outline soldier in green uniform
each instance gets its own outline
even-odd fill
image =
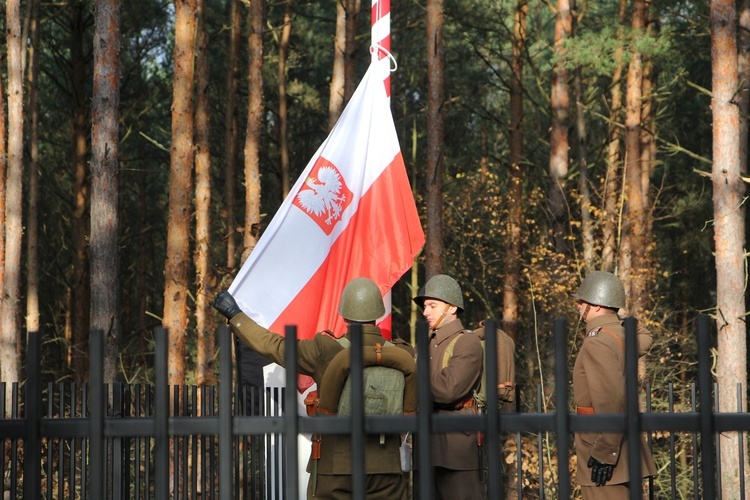
[[[625,348],[625,331],[617,312],[625,306],[625,293],[623,284],[613,273],[595,270],[585,278],[575,294],[580,320],[585,323],[585,338],[576,359],[573,374],[573,388],[577,414],[626,413]],[[628,454],[624,433],[583,432],[575,434],[575,447],[577,458],[577,479],[581,487],[584,500],[628,500],[629,494]],[[656,475],[655,464],[644,439],[641,448],[641,468],[643,477]],[[652,335],[646,329],[639,327],[637,333],[639,357],[645,355],[651,345]]]
[[[312,455],[306,470],[315,476],[308,482],[307,499],[338,500],[350,499],[352,494],[351,474],[352,470],[351,438],[347,435],[322,434],[320,442],[319,457]],[[366,493],[368,499],[407,499],[407,480],[402,473],[399,450],[400,434],[366,435],[365,455]],[[356,278],[347,284],[342,294],[339,311],[349,326],[353,323],[362,323],[363,346],[385,345],[386,341],[374,321],[386,314],[381,294],[376,284],[368,278]],[[226,317],[234,333],[253,349],[270,360],[284,366],[285,338],[260,326],[239,309],[235,299],[225,290],[216,297],[214,307]],[[321,386],[324,374],[335,356],[345,348],[331,335],[317,334],[311,339],[297,341],[299,373],[311,376],[318,385],[318,390],[322,397],[326,388]],[[404,411],[416,411],[416,390],[412,401],[404,401]],[[404,356],[412,366],[406,368],[416,371],[413,356]],[[344,336],[349,337],[351,328]]]
[[[429,279],[414,301],[421,307],[429,327],[430,381],[435,413],[449,415],[478,414],[474,391],[478,386],[481,378],[483,362],[483,350],[480,338],[465,330],[458,316],[463,310],[463,295],[459,284],[448,275],[436,275]],[[452,432],[432,435],[432,462],[437,498],[444,500],[480,499],[485,497],[480,468],[480,435],[475,432]]]

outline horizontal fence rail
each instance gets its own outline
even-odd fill
[[[419,438],[442,432],[481,431],[486,435],[486,484],[489,498],[574,498],[577,494],[570,469],[573,432],[613,431],[626,433],[632,499],[643,498],[640,477],[640,436],[645,432],[648,446],[666,456],[658,476],[644,484],[650,498],[720,498],[719,433],[740,432],[738,457],[745,457],[744,434],[750,430],[750,415],[742,410],[742,387],[738,387],[738,412],[719,414],[710,369],[710,320],[704,315],[697,319],[699,377],[690,389],[690,411],[676,412],[672,384],[668,389],[668,411],[652,412],[650,387],[646,391],[645,412],[640,412],[637,373],[636,322],[631,318],[626,319],[626,414],[592,415],[544,411],[542,389],[536,387],[537,413],[500,412],[495,391],[488,391],[488,410],[482,415],[442,416],[425,410],[409,416],[368,416],[364,415],[361,336],[352,324],[352,415],[311,418],[297,414],[297,349],[286,349],[286,388],[258,390],[232,389],[231,336],[227,326],[219,327],[219,384],[215,387],[169,387],[167,380],[167,331],[155,329],[154,385],[104,384],[102,332],[91,332],[90,384],[49,384],[42,390],[39,334],[30,334],[27,352],[27,379],[24,384],[0,384],[0,437],[2,448],[0,498],[160,499],[177,498],[256,499],[297,498],[300,488],[300,456],[310,454],[297,443],[299,434],[351,434],[354,499],[364,499],[365,469],[364,439],[367,434],[412,433],[416,450],[413,499],[432,499],[431,440]],[[426,324],[417,325],[418,408],[432,409],[428,367],[429,354]],[[566,326],[562,319],[554,324],[556,380],[568,380]],[[486,324],[486,351],[496,350],[495,322]],[[569,401],[568,383],[555,384],[555,401]],[[488,381],[497,379],[496,356],[488,356]],[[296,342],[296,327],[285,328],[287,342]],[[260,416],[249,410],[256,407],[264,408]]]

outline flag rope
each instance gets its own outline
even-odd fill
[[[398,65],[396,60],[391,52],[381,45],[377,43],[373,43],[370,47],[370,51],[373,56],[376,56],[380,52],[384,53],[387,58],[394,64],[389,66],[389,71],[394,72],[398,69]]]

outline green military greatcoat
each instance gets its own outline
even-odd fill
[[[398,434],[385,435],[383,444],[380,443],[380,436],[370,435],[366,436],[365,455],[366,492],[368,499],[407,499],[407,483],[401,471],[399,450],[400,438]],[[351,436],[323,434],[320,458],[317,465],[317,489],[314,499],[351,499]],[[337,340],[326,334],[317,334],[311,339],[299,340],[297,344],[299,373],[311,376],[318,385],[318,391],[322,394],[325,388],[320,385],[324,374],[332,360],[343,348]],[[228,321],[234,332],[243,342],[268,359],[284,367],[286,342],[284,337],[263,328],[245,314],[239,313]],[[362,324],[363,346],[372,346],[386,342],[378,327],[371,324]],[[312,458],[308,463],[308,472],[312,472]],[[308,498],[312,498],[312,493],[308,487]]]

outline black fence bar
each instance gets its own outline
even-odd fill
[[[364,408],[363,357],[363,351],[362,324],[350,324],[350,338],[351,342],[350,357],[351,403],[352,435],[352,492],[353,498],[365,498],[365,467],[364,463],[365,457]]]
[[[703,491],[702,498],[713,498],[716,491],[714,473],[715,463],[714,452],[711,443],[713,436],[713,429],[711,395],[711,388],[710,329],[709,316],[701,315],[697,319],[698,355],[699,369],[698,382],[700,402],[700,422],[702,473]]]
[[[417,324],[416,332],[417,348],[418,407],[428,409],[428,411],[418,411],[418,429],[416,434],[417,442],[417,471],[416,477],[418,496],[418,500],[430,500],[434,499],[431,454],[432,421],[431,417],[432,407],[432,396],[430,386],[430,362],[428,327],[426,321],[420,320]]]
[[[739,468],[740,490],[740,499],[745,500],[745,491],[744,462],[743,457],[745,456],[744,445],[745,439],[743,431],[738,431],[738,454]],[[742,385],[738,383],[737,386],[737,411],[742,413],[744,409],[742,402]]]
[[[154,445],[154,492],[156,498],[169,498],[169,445],[170,441],[169,434],[169,392],[167,359],[168,331],[162,327],[156,327],[154,333],[155,350],[154,355],[154,369],[155,391],[153,429]]]
[[[632,317],[626,319],[624,324],[625,328],[626,346],[626,405],[627,427],[628,464],[630,477],[634,479],[630,480],[630,500],[640,500],[642,496],[641,463],[641,449],[640,418],[638,391],[639,387],[638,380],[638,356],[636,326],[636,320]]]
[[[104,420],[106,404],[105,392],[103,380],[103,340],[104,332],[100,330],[93,330],[89,338],[89,350],[90,354],[89,367],[90,390],[89,441],[90,470],[89,485],[91,498],[105,498],[106,468],[106,454],[104,436]]]
[[[569,433],[569,416],[567,410],[568,395],[567,372],[567,332],[565,319],[557,319],[554,324],[555,350],[555,395],[558,407],[566,410],[556,412],[555,427],[557,435],[558,483],[558,498],[563,499],[571,498],[570,472],[568,464],[569,448],[567,437]]]
[[[231,336],[227,325],[222,325],[218,331],[219,343],[220,379],[219,388],[219,489],[221,498],[230,498],[233,490],[232,479],[232,445],[233,437],[232,420],[233,416],[232,405],[232,386],[231,349]]]
[[[488,474],[487,475],[487,488],[488,498],[501,498],[502,484],[502,478],[500,444],[498,395],[495,389],[498,380],[497,349],[496,325],[494,320],[488,320],[485,324],[485,366],[486,374],[484,378],[487,414],[487,426],[485,438]]]
[[[12,416],[0,420],[0,439],[7,449],[0,461],[5,481],[0,482],[0,492],[13,498],[171,498],[227,498],[250,499],[277,498],[271,484],[260,484],[271,477],[289,499],[298,498],[299,491],[297,454],[309,452],[297,448],[297,436],[300,432],[351,433],[354,445],[353,470],[364,470],[364,434],[413,432],[415,447],[415,500],[431,499],[434,480],[430,460],[432,432],[485,431],[489,498],[503,498],[503,450],[501,436],[515,433],[517,496],[572,498],[569,440],[574,431],[614,431],[626,433],[629,447],[632,499],[641,496],[640,452],[642,432],[659,434],[648,440],[648,448],[665,447],[672,467],[662,467],[670,475],[648,485],[651,498],[674,498],[689,494],[690,485],[677,481],[674,451],[678,433],[688,433],[693,439],[681,440],[690,450],[693,498],[714,500],[721,497],[715,437],[722,432],[739,432],[741,439],[750,429],[750,414],[742,411],[742,386],[738,386],[738,413],[719,413],[710,371],[711,325],[706,317],[696,321],[699,358],[698,394],[692,385],[688,411],[675,412],[673,386],[669,384],[668,411],[653,413],[647,387],[646,411],[642,414],[638,404],[635,321],[626,321],[626,414],[582,416],[568,413],[567,334],[563,321],[555,323],[555,413],[544,413],[541,390],[537,390],[537,413],[498,413],[491,400],[484,415],[450,417],[433,415],[429,385],[429,342],[426,323],[420,322],[417,329],[419,407],[428,409],[413,416],[372,417],[364,415],[362,392],[354,389],[353,416],[328,418],[297,416],[296,368],[289,371],[285,391],[274,389],[274,396],[281,408],[272,416],[235,416],[234,406],[242,399],[223,381],[231,380],[230,336],[225,327],[220,333],[220,381],[218,388],[202,387],[199,407],[198,388],[176,388],[171,417],[167,370],[167,333],[162,329],[155,330],[155,386],[104,385],[102,369],[103,338],[99,332],[91,332],[91,385],[57,383],[40,386],[39,337],[29,339],[26,381],[20,398],[17,383],[11,384],[12,408],[4,408],[0,400],[0,418],[9,410]],[[523,480],[536,480],[523,467],[524,444],[531,447],[535,438],[539,455],[539,487]],[[494,351],[496,326],[487,322],[485,345],[487,352]],[[555,487],[544,475],[549,466],[557,468],[557,491],[548,496],[545,488]],[[362,361],[351,359],[353,383],[361,384]],[[498,370],[493,355],[484,364],[490,381]],[[255,446],[268,435],[277,436],[275,452],[269,446]],[[363,498],[364,482],[354,479],[355,498]],[[545,433],[554,433],[557,437],[550,447],[545,442]],[[740,442],[736,455],[743,458],[747,447]],[[545,461],[555,447],[557,463]],[[175,440],[175,455],[170,455],[169,440]],[[174,459],[175,475],[170,477],[170,459]],[[251,487],[239,488],[239,483],[249,482]],[[361,344],[351,355],[362,354]],[[287,355],[296,356],[296,349],[288,349]],[[296,367],[296,358],[292,358],[288,366]],[[277,469],[265,468],[273,461]],[[0,395],[9,389],[3,383]],[[287,332],[290,341],[297,335]]]
[[[41,407],[40,352],[40,341],[38,332],[30,332],[28,336],[27,359],[26,403],[24,408],[27,434],[24,445],[24,498],[40,498],[40,468],[41,464],[40,447],[40,411]]]
[[[285,329],[285,347],[286,381],[284,404],[285,421],[284,452],[284,461],[287,478],[284,488],[285,498],[290,499],[298,498],[299,491],[298,468],[298,443],[297,436],[299,432],[297,404],[298,370],[297,327],[288,325]]]

